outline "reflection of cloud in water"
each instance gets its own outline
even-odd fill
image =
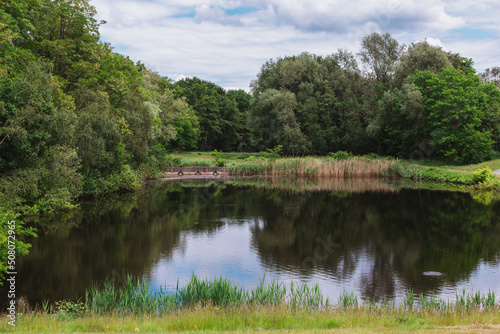
[[[30,303],[47,299],[69,299],[82,294],[85,289],[117,273],[149,278],[154,286],[185,284],[194,272],[202,278],[226,276],[242,287],[253,288],[259,284],[259,276],[266,274],[266,280],[318,282],[325,294],[335,301],[344,289],[366,300],[402,299],[404,289],[412,288],[416,293],[436,293],[452,300],[462,287],[487,292],[490,288],[500,295],[500,286],[496,279],[500,276],[499,259],[500,242],[499,205],[494,201],[487,205],[473,200],[469,194],[422,190],[410,190],[397,183],[369,179],[339,180],[253,179],[210,184],[207,189],[206,183],[153,183],[134,195],[105,199],[83,205],[77,226],[65,233],[42,236],[34,240],[32,252],[20,262],[19,284]],[[431,271],[440,272],[443,276],[427,276],[422,273]]]

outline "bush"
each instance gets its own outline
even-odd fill
[[[164,166],[170,167],[171,166],[180,166],[182,162],[182,158],[181,157],[169,154],[167,155],[165,155],[163,159],[162,164]]]
[[[484,167],[486,168],[479,169],[473,172],[472,175],[472,182],[475,184],[484,183],[488,183],[491,181],[492,175],[492,170],[488,167]]]
[[[271,149],[267,148],[265,152],[260,152],[262,153],[267,157],[271,159],[276,159],[283,155],[283,145],[278,145]]]
[[[378,159],[380,159],[383,158],[379,155],[375,153],[370,153],[363,155],[362,158],[370,161],[373,160]]]
[[[350,155],[349,152],[345,151],[338,151],[334,153],[330,153],[331,157],[335,160],[344,160],[348,159]]]
[[[13,212],[0,209],[0,285],[2,285],[2,281],[6,272],[8,272],[8,262],[9,258],[8,247],[8,236],[14,233],[15,237],[14,241],[16,256],[22,255],[26,255],[31,245],[24,242],[25,238],[32,236],[36,236],[36,230],[32,228],[28,228],[24,227],[24,223],[18,219],[19,214]]]
[[[236,155],[236,159],[244,160],[248,158],[249,156],[249,154],[247,153],[243,153],[239,154],[237,157]]]
[[[123,165],[121,171],[113,173],[107,177],[103,177],[96,173],[95,174],[86,176],[84,180],[84,193],[92,195],[96,195],[121,190],[134,190],[138,188],[140,184],[138,174],[128,165]],[[143,177],[144,170],[140,173]]]
[[[128,165],[124,165],[121,170],[119,174],[114,174],[117,175],[113,178],[115,182],[113,189],[114,188],[115,188],[123,190],[134,190],[138,188],[139,184],[136,172]]]
[[[217,166],[219,167],[223,167],[225,164],[226,160],[222,158],[222,152],[215,149],[214,150],[211,154],[215,159],[216,165]]]

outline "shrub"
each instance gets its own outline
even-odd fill
[[[8,271],[9,250],[7,242],[9,235],[15,234],[15,240],[14,240],[16,256],[21,255],[26,255],[31,245],[23,241],[30,236],[36,236],[36,230],[30,227],[30,228],[25,227],[23,222],[18,219],[19,214],[13,212],[0,209],[0,285],[3,285],[4,274]]]
[[[219,167],[223,167],[225,164],[226,160],[222,158],[222,152],[215,149],[214,150],[211,154],[215,159],[216,165],[217,166]]]
[[[381,156],[375,153],[369,153],[364,155],[363,154],[362,158],[368,160],[372,161],[371,160],[383,158]]]
[[[349,158],[349,152],[345,151],[338,151],[334,153],[330,153],[331,157],[335,160],[345,160]]]
[[[162,165],[169,167],[170,166],[180,166],[182,162],[182,157],[177,156],[169,154],[167,156],[166,154],[162,160]]]
[[[484,167],[486,168],[479,169],[473,172],[472,175],[472,182],[475,184],[483,183],[487,183],[491,181],[492,175],[492,170],[488,167]]]
[[[237,159],[244,160],[248,158],[249,156],[249,154],[247,153],[243,153],[239,154],[236,158]]]
[[[134,190],[138,188],[139,184],[136,172],[128,165],[124,165],[121,170],[119,174],[116,174],[116,178],[115,179],[116,183],[115,185],[118,189],[125,190]]]
[[[278,145],[271,149],[267,148],[265,152],[260,152],[262,153],[267,157],[273,159],[279,158],[283,153],[283,145]]]

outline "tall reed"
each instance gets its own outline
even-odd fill
[[[393,309],[403,311],[417,312],[422,311],[451,312],[466,312],[474,310],[491,310],[499,307],[496,301],[495,293],[491,291],[483,296],[479,291],[475,292],[457,294],[455,302],[438,300],[433,294],[427,297],[421,294],[416,299],[412,290],[406,291],[403,303],[399,305],[393,303],[377,303],[358,304],[358,297],[351,293],[343,292],[339,298],[336,305],[330,305],[329,300],[324,298],[318,285],[296,284],[292,282],[288,285],[274,280],[266,285],[265,278],[261,278],[259,286],[252,290],[246,290],[237,287],[235,283],[223,277],[203,280],[193,275],[185,287],[176,286],[175,290],[170,290],[163,288],[152,290],[145,280],[126,278],[122,284],[110,281],[106,282],[101,290],[96,287],[89,290],[86,295],[85,309],[93,313],[106,313],[111,312],[141,314],[165,314],[195,307],[205,307],[209,306],[230,308],[253,307],[275,307],[292,309],[315,310],[332,308],[351,309],[367,308],[373,310]]]
[[[390,176],[395,168],[394,166],[399,163],[393,159],[368,159],[361,157],[352,157],[342,160],[336,160],[328,158],[304,158],[288,158],[272,160],[234,162],[231,166],[231,174],[236,175],[254,175],[277,176],[325,177],[371,177]]]
[[[263,277],[258,287],[253,290],[247,291],[236,286],[236,284],[227,279],[222,277],[211,280],[203,280],[193,275],[187,285],[183,287],[176,286],[175,291],[168,291],[165,287],[158,290],[152,290],[145,280],[133,279],[127,276],[121,286],[112,281],[107,281],[102,289],[95,287],[86,292],[86,306],[90,312],[100,313],[113,311],[152,314],[160,314],[175,310],[198,305],[204,307],[210,305],[223,307],[248,305],[281,306],[288,306],[294,308],[320,308],[326,304],[317,284],[313,287],[291,283],[289,290],[285,285],[274,280],[266,286]]]

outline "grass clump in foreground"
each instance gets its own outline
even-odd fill
[[[175,291],[170,292],[163,288],[152,291],[145,280],[134,280],[129,277],[126,278],[123,287],[119,288],[114,282],[105,282],[103,289],[93,288],[87,292],[85,306],[90,313],[125,312],[140,314],[162,314],[194,307],[214,306],[218,307],[261,306],[286,306],[291,308],[318,309],[327,305],[329,300],[324,300],[317,285],[312,288],[306,285],[298,285],[291,283],[289,287],[274,280],[268,285],[264,286],[264,278],[256,289],[249,291],[239,288],[232,282],[225,278],[221,278],[210,280],[202,280],[193,275],[187,285],[181,288],[177,286]]]
[[[28,332],[139,332],[204,331],[292,330],[303,331],[324,331],[335,329],[344,332],[374,331],[408,331],[417,329],[424,332],[457,326],[462,330],[481,328],[500,328],[500,308],[493,291],[484,296],[478,292],[457,294],[455,303],[441,301],[432,296],[414,295],[412,291],[407,291],[403,304],[387,303],[360,303],[355,295],[344,292],[335,304],[330,304],[322,295],[317,285],[313,287],[293,284],[287,285],[274,281],[265,286],[263,278],[259,287],[252,290],[243,290],[225,278],[201,280],[194,275],[187,285],[169,292],[163,289],[151,290],[145,281],[126,278],[122,288],[111,282],[107,282],[102,289],[93,288],[87,294],[85,302],[58,302],[54,309],[45,304],[43,311],[27,312],[18,315],[16,327],[11,329],[5,322],[0,329]]]

